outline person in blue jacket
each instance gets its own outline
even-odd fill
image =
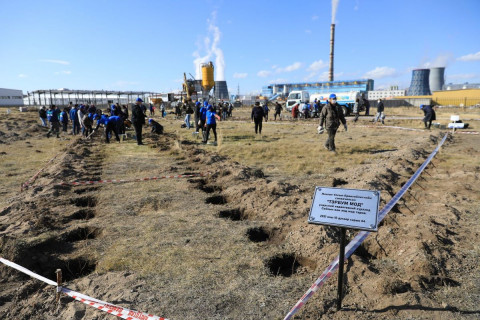
[[[220,120],[220,116],[217,115],[213,109],[212,105],[208,105],[206,113],[206,133],[204,137],[203,143],[206,144],[208,141],[210,129],[212,129],[212,130],[214,134],[214,145],[218,144],[217,143],[216,121],[216,119]]]
[[[199,128],[203,130],[202,131],[203,140],[205,140],[205,136],[206,130],[205,132],[206,116],[208,104],[206,106],[205,103],[207,102],[204,102],[204,106],[200,108],[199,113]]]
[[[71,123],[72,121],[72,134],[74,135],[79,134],[80,130],[80,124],[78,118],[78,104],[75,104],[75,106],[71,108],[70,112],[69,112]]]
[[[69,119],[68,118],[67,108],[65,107],[61,113],[60,114],[59,119],[62,125],[63,132],[67,132],[67,127]]]
[[[110,141],[109,136],[112,131],[115,135],[117,141],[120,142],[120,139],[118,133],[119,132],[118,128],[120,127],[121,123],[124,120],[119,116],[112,116],[108,117],[107,115],[102,114],[100,117],[97,115],[94,116],[94,119],[98,119],[97,121],[97,125],[95,129],[95,131],[99,128],[100,124],[103,124],[105,128],[105,134],[106,142],[109,143]]]
[[[57,138],[59,138],[59,133],[60,125],[59,118],[60,112],[56,107],[55,105],[51,105],[50,109],[48,110],[47,111],[47,120],[48,120],[50,124],[50,128],[48,132],[47,133],[47,138],[49,138],[51,134],[51,133],[56,132]]]

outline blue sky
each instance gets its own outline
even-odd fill
[[[75,89],[137,90],[164,92],[180,89],[184,71],[196,76],[195,62],[213,61],[216,68],[216,78],[226,78],[231,93],[236,93],[238,85],[242,94],[261,91],[261,87],[270,83],[327,80],[332,0],[281,1],[243,0],[135,1],[116,0],[24,1],[0,0],[1,11],[0,28],[1,50],[0,87],[27,90],[64,88]],[[446,66],[446,83],[480,83],[480,0],[339,0],[335,18],[336,28],[335,51],[335,80],[344,80],[370,78],[375,80],[375,90],[395,85],[405,88],[409,86],[412,68]]]

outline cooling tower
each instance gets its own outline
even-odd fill
[[[330,58],[329,77],[329,81],[334,81],[334,44],[335,28],[335,24],[331,24],[331,28],[330,45]]]
[[[412,96],[431,95],[429,84],[429,81],[430,69],[414,69],[416,70],[412,70],[412,77],[411,84],[408,91],[408,96]]]
[[[430,68],[429,85],[429,87],[431,92],[436,91],[441,91],[443,87],[444,83],[444,77],[445,67],[438,67],[436,68]]]
[[[215,81],[214,95],[216,99],[223,99],[228,100],[229,98],[228,90],[226,81]]]

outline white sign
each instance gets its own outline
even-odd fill
[[[334,188],[316,187],[313,199],[308,222],[315,224],[338,226],[340,227],[370,231],[377,231],[378,215],[378,210],[380,198],[380,191]]]

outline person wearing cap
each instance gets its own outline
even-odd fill
[[[139,145],[143,145],[142,138],[142,127],[145,123],[145,116],[144,112],[142,108],[142,104],[143,100],[141,98],[137,98],[135,103],[132,107],[132,115],[131,120],[134,127],[137,141],[138,146]]]
[[[375,117],[373,121],[372,119],[372,122],[376,122],[379,120],[381,120],[381,123],[384,124],[385,115],[384,112],[384,105],[381,99],[378,99],[377,104],[377,112]]]
[[[208,141],[210,129],[212,129],[212,130],[214,134],[214,145],[218,144],[217,143],[216,121],[216,119],[220,120],[220,116],[218,116],[215,112],[214,108],[210,105],[208,105],[206,115],[206,133],[204,136],[204,140],[203,142],[205,145]]]
[[[47,119],[50,123],[50,128],[48,132],[47,133],[47,138],[49,138],[51,133],[56,133],[57,138],[59,138],[60,124],[59,120],[60,110],[57,109],[55,105],[51,105],[50,109],[48,110],[47,111]]]
[[[344,126],[346,132],[347,130],[347,126],[345,118],[343,112],[342,108],[337,102],[336,95],[332,93],[329,97],[329,101],[327,105],[322,109],[320,116],[320,123],[318,128],[318,133],[323,133],[324,129],[327,129],[328,137],[324,146],[330,151],[334,152],[336,151],[335,142],[335,136],[339,126],[340,126],[340,121]]]
[[[151,127],[151,133],[162,134],[163,134],[163,126],[154,120],[153,119],[149,119],[148,122]]]
[[[251,118],[253,122],[254,120],[255,126],[255,134],[259,133],[260,134],[261,134],[262,128],[262,122],[265,115],[264,110],[265,109],[261,107],[259,102],[257,101],[252,109]]]
[[[426,129],[430,130],[431,126],[433,120],[436,120],[436,114],[432,106],[430,105],[422,105],[424,104],[420,105],[420,109],[423,110],[424,114],[424,118],[423,121],[425,125],[425,129]]]

